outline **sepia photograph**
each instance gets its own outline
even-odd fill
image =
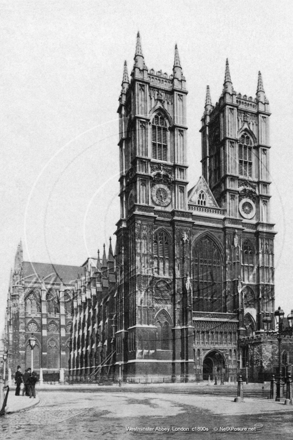
[[[293,256],[293,161],[291,133],[293,111],[290,107],[293,95],[293,4],[291,0],[150,0],[143,2],[132,0],[0,0],[0,213],[0,436],[5,440],[81,440],[182,439],[225,440],[293,438]]]

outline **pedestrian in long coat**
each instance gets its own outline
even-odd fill
[[[22,371],[21,373],[21,368],[19,365],[15,374],[15,380],[16,388],[15,395],[18,396],[20,395],[20,391],[21,385],[24,381]]]
[[[23,395],[30,396],[30,384],[31,368],[28,368],[25,373],[23,377],[24,382],[24,386]]]

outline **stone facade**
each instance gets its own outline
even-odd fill
[[[5,323],[5,344],[9,352],[9,368],[15,373],[18,364],[24,369],[31,366],[31,349],[28,341],[32,332],[36,339],[36,343],[33,353],[33,364],[36,371],[43,370],[44,380],[59,380],[60,367],[68,371],[68,364],[72,322],[72,298],[74,283],[77,277],[83,273],[83,267],[79,267],[28,262],[23,261],[22,243],[20,243],[17,250],[14,267],[11,273]]]
[[[125,61],[118,112],[119,116],[120,192],[121,217],[117,224],[115,262],[116,283],[108,283],[108,293],[101,293],[101,302],[97,290],[85,302],[96,304],[92,316],[106,313],[107,327],[104,318],[95,323],[96,329],[100,327],[98,344],[78,348],[85,360],[82,349],[98,347],[111,377],[117,377],[120,367],[124,380],[199,380],[216,377],[222,380],[232,379],[243,365],[239,341],[243,336],[274,329],[273,321],[265,329],[262,317],[274,315],[274,227],[269,220],[270,186],[269,163],[269,105],[264,93],[261,74],[258,79],[256,99],[238,94],[233,89],[228,61],[226,67],[223,92],[218,103],[213,107],[208,87],[202,123],[202,163],[203,175],[191,190],[187,192],[187,140],[186,109],[187,91],[177,46],[172,75],[146,68],[139,34],[130,81]]]
[[[186,118],[187,90],[177,46],[176,47],[172,74],[147,69],[138,33],[133,68],[129,79],[126,61],[124,65],[121,92],[119,98],[120,218],[117,224],[115,253],[110,245],[107,257],[104,249],[102,258],[90,259],[84,264],[78,280],[55,287],[60,298],[59,321],[38,311],[34,320],[37,327],[52,321],[62,330],[58,344],[68,344],[70,377],[74,379],[100,378],[148,381],[233,380],[239,371],[246,366],[248,339],[254,338],[255,355],[262,358],[262,368],[270,363],[264,361],[273,350],[263,338],[266,333],[274,340],[274,225],[270,223],[269,124],[270,111],[260,72],[255,99],[235,93],[227,60],[223,91],[217,104],[213,106],[208,86],[201,127],[202,149],[202,175],[195,186],[188,191],[187,122]],[[72,301],[72,317],[61,311],[62,297],[67,287]],[[24,354],[26,321],[23,317],[20,326],[24,339],[14,343]],[[72,319],[71,343],[63,334]],[[64,366],[67,361],[66,349],[60,361]],[[40,283],[40,298],[47,298]],[[20,304],[18,321],[23,313]]]

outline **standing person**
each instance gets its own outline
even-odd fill
[[[29,396],[30,394],[30,384],[31,368],[28,368],[25,373],[23,377],[24,383],[24,388],[23,395]]]
[[[37,381],[38,381],[38,377],[36,372],[34,371],[33,371],[29,379],[30,388],[29,390],[30,398],[33,397],[35,398],[36,396],[35,386]]]
[[[23,377],[23,375],[21,371],[21,368],[18,364],[17,369],[17,370],[15,374],[15,380],[16,388],[15,395],[18,396],[20,395],[20,391],[21,383],[23,383],[24,382]]]

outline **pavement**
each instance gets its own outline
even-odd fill
[[[174,384],[151,384],[147,385],[137,384],[123,384],[121,388],[117,384],[111,385],[85,384],[56,384],[52,385],[48,384],[37,385],[36,389],[37,393],[36,398],[30,398],[26,396],[15,396],[15,387],[11,386],[8,398],[6,410],[7,414],[28,410],[40,403],[39,392],[42,396],[46,391],[57,392],[63,391],[66,392],[88,393],[87,392],[110,393],[114,396],[118,393],[127,395],[130,393],[153,393],[176,394],[174,398],[177,403],[187,403],[191,398],[190,403],[196,401],[196,405],[204,410],[208,410],[215,414],[257,414],[280,411],[293,411],[293,405],[284,405],[284,399],[279,403],[264,396],[260,399],[262,390],[266,390],[266,396],[269,389],[269,383],[263,384],[244,384],[244,394],[245,398],[242,402],[234,403],[234,397],[236,394],[236,384],[227,384],[223,386],[212,386],[207,384],[187,383],[176,383]],[[253,395],[249,394],[249,390],[254,390],[257,394]],[[191,394],[188,400],[186,394]]]
[[[27,396],[15,396],[14,390],[10,389],[8,397],[6,409],[5,408],[6,414],[10,414],[13,413],[27,410],[39,404],[40,400],[38,394],[35,398],[31,398]]]

